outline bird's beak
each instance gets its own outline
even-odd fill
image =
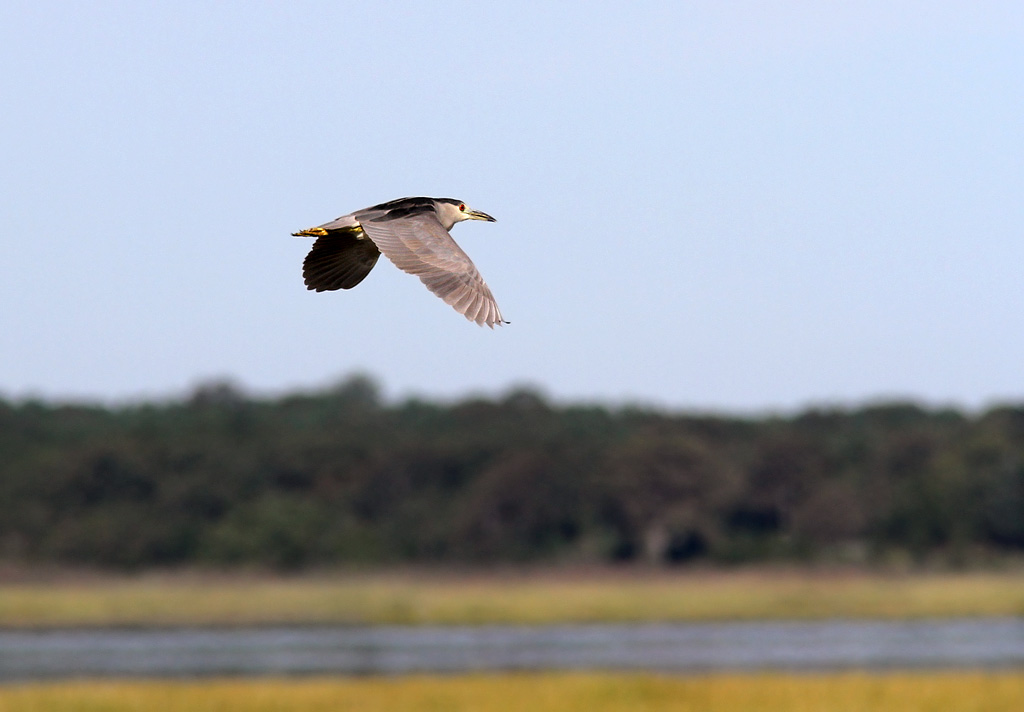
[[[472,210],[468,210],[466,214],[468,218],[473,219],[487,221],[492,222],[496,222],[495,218],[487,214],[480,211]]]

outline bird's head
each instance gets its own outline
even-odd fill
[[[456,199],[438,199],[436,202],[436,207],[440,221],[449,229],[452,224],[466,220],[480,220],[492,222],[497,221],[493,217],[483,212],[470,209],[464,202]]]

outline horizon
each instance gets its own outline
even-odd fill
[[[969,419],[999,410],[1024,408],[1024,398],[999,400],[973,407],[955,403],[931,402],[918,398],[896,394],[869,398],[855,402],[822,401],[805,403],[785,409],[744,410],[707,407],[675,407],[651,401],[555,397],[543,387],[536,384],[516,383],[489,392],[478,390],[449,396],[414,392],[395,392],[374,375],[364,372],[355,372],[319,385],[274,390],[252,388],[234,378],[217,378],[201,379],[183,389],[164,393],[148,393],[110,398],[92,397],[51,397],[34,394],[11,395],[0,390],[0,401],[17,406],[37,403],[49,407],[96,407],[109,410],[119,410],[150,406],[161,407],[190,402],[205,390],[226,387],[247,401],[268,403],[295,397],[324,397],[348,385],[355,379],[368,379],[375,389],[381,406],[392,409],[417,401],[445,408],[478,401],[499,403],[521,393],[537,396],[547,405],[557,409],[582,408],[598,408],[614,412],[635,410],[673,417],[718,418],[729,420],[795,419],[813,413],[830,413],[847,414],[876,409],[912,407],[931,415],[950,411]]]

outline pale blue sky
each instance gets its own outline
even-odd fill
[[[1019,2],[387,3],[56,3],[6,2],[0,33],[0,137],[0,394],[11,397],[127,399],[179,395],[203,380],[228,376],[258,394],[323,387],[356,370],[376,375],[390,396],[457,397],[533,383],[557,399],[643,403],[736,412],[900,398],[971,407],[1024,398],[1024,9]],[[381,201],[412,195],[456,196],[499,220],[458,225],[452,234],[475,260],[512,325],[491,332],[467,321],[385,260],[353,291],[315,294],[302,286],[301,263],[309,244],[288,233]]]

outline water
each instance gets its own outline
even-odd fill
[[[185,677],[219,675],[372,674],[528,670],[633,670],[685,672],[761,670],[815,670],[967,667],[994,668],[1024,665],[1024,617],[896,622],[847,621],[530,626],[465,626],[205,629],[0,631],[0,681],[78,677]]]

